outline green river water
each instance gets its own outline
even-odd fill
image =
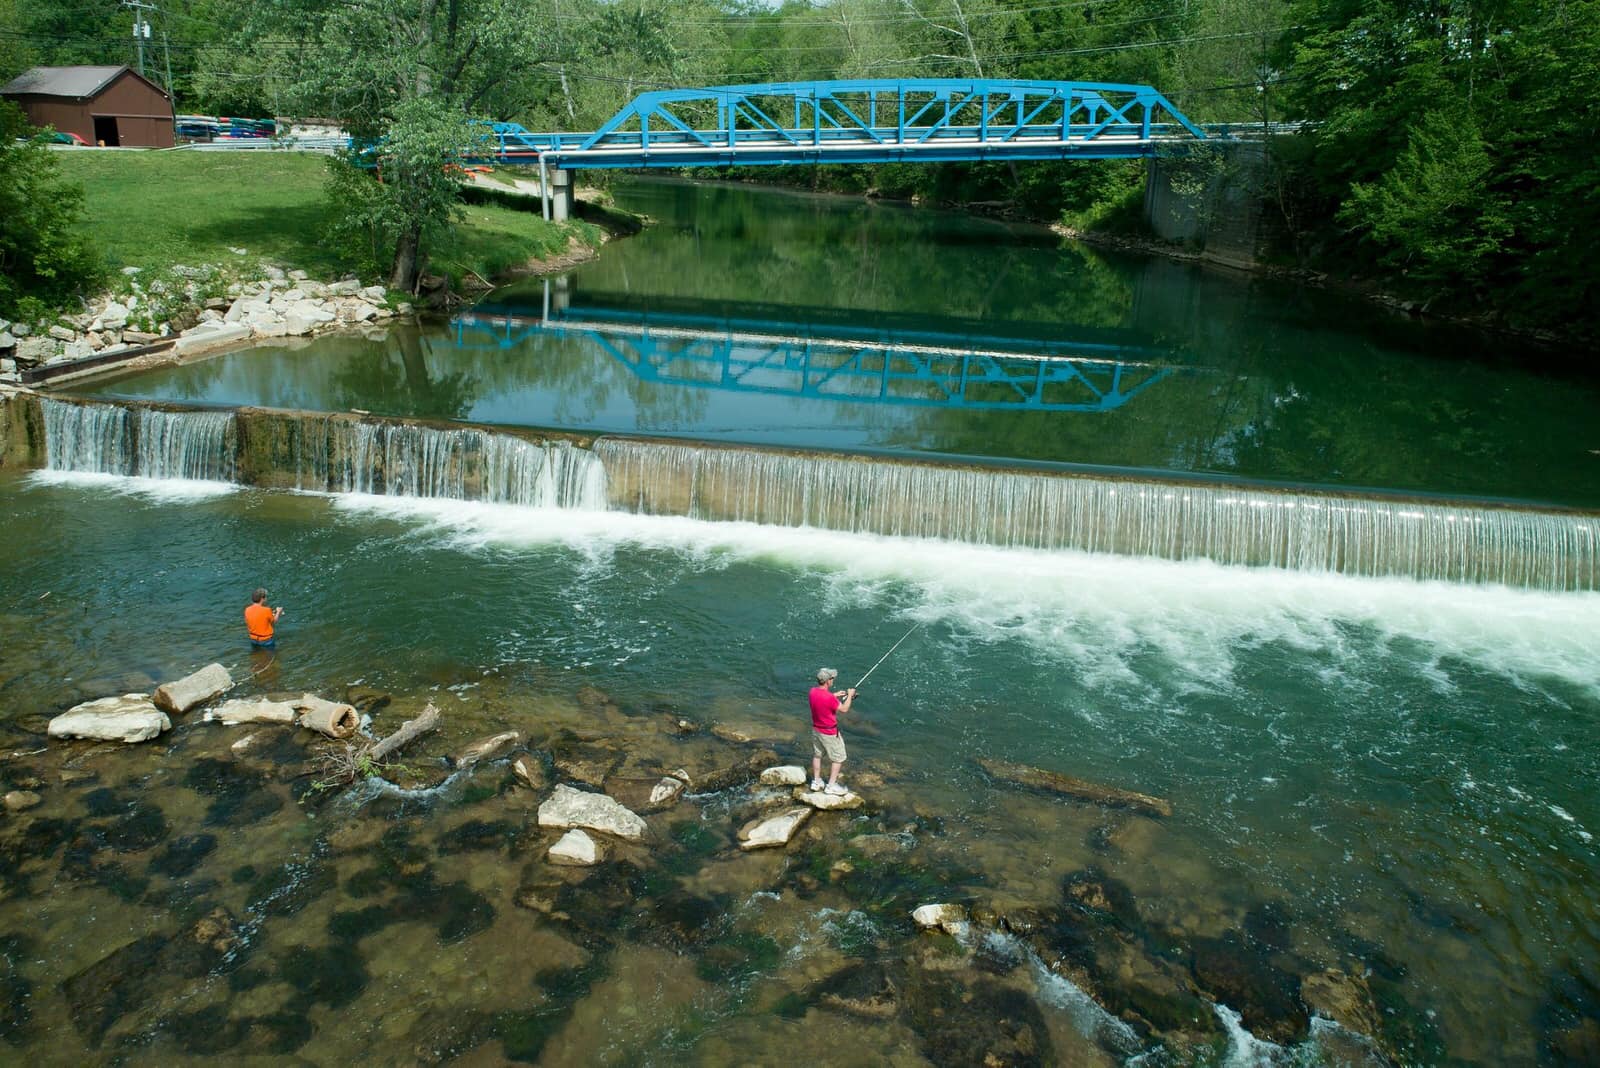
[[[1510,1064],[1586,1063],[1600,1047],[1600,803],[1592,789],[1600,692],[1600,594],[1377,578],[624,513],[393,496],[272,492],[201,482],[44,471],[0,476],[0,700],[7,789],[34,789],[43,802],[0,823],[0,1042],[31,1063],[173,1063],[253,1056],[296,1063],[793,1064]],[[1554,371],[1519,371],[1489,343],[1384,320],[1313,294],[1073,247],[1001,224],[757,189],[637,181],[618,200],[659,220],[549,292],[541,281],[494,293],[472,322],[245,352],[97,386],[102,396],[339,409],[783,445],[943,454],[1596,506],[1595,386]],[[684,768],[694,779],[769,744],[786,764],[807,759],[805,690],[819,665],[854,681],[915,622],[922,626],[874,675],[843,727],[864,809],[816,815],[788,849],[740,853],[734,832],[774,799],[747,787],[694,792],[594,871],[549,866],[535,792],[495,760],[451,777],[440,757],[485,734],[517,729],[554,782],[586,761],[642,775]],[[214,660],[232,666],[242,694],[314,692],[359,700],[383,734],[433,700],[446,727],[406,753],[405,787],[309,793],[307,732],[180,722],[157,742],[127,749],[43,742],[44,721],[78,701],[151,687]],[[922,379],[850,398],[803,396],[777,366],[733,382],[718,352],[746,358],[776,337],[868,337],[948,352],[1110,344],[1156,379],[1107,411],[1015,410],[1011,386],[959,395]],[[1016,789],[979,769],[978,757],[1019,762],[1168,799],[1168,819]],[[243,649],[239,610],[256,584],[288,608],[275,656]],[[640,373],[610,325],[639,326],[697,344]],[[966,904],[977,921],[961,938],[916,933],[908,911],[931,900]],[[492,334],[587,308],[585,327],[541,328],[504,348]]]

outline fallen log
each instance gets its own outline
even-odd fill
[[[1173,814],[1170,802],[1153,796],[1094,783],[1030,766],[985,758],[977,758],[978,765],[994,779],[1025,787],[1110,807],[1126,807],[1149,815],[1169,817]]]
[[[329,701],[306,692],[294,705],[302,713],[299,721],[301,726],[335,739],[342,739],[353,735],[359,726],[359,715],[352,705]]]
[[[396,731],[373,745],[365,755],[373,764],[382,763],[389,756],[420,736],[437,728],[441,719],[440,711],[431,702],[417,718],[407,721]]]

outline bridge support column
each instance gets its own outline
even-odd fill
[[[551,168],[549,174],[550,218],[555,221],[566,221],[575,214],[575,192],[573,174],[570,170],[562,168]]]

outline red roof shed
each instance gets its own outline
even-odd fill
[[[19,104],[35,126],[50,126],[59,131],[76,133],[89,143],[116,146],[170,147],[174,145],[173,111],[170,99],[162,89],[127,66],[34,67],[0,88],[0,96]]]

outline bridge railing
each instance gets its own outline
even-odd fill
[[[560,156],[559,166],[601,165],[608,154],[635,159],[645,153],[768,153],[882,149],[898,158],[928,149],[981,148],[992,154],[1051,145],[1069,156],[1074,148],[1206,138],[1206,134],[1151,86],[1099,83],[992,80],[909,79],[756,84],[647,92],[638,96],[597,130],[585,133],[532,133],[513,123],[493,123],[485,148],[504,161]]]

